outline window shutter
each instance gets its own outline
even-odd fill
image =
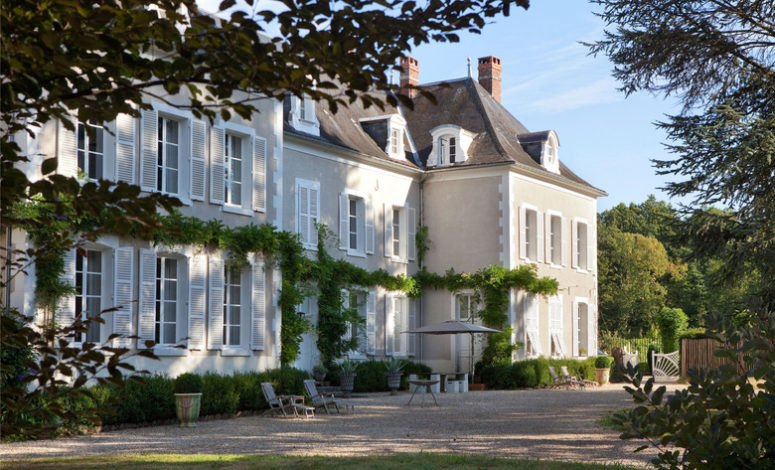
[[[58,124],[57,167],[57,174],[69,177],[78,177],[77,147],[77,141],[75,131],[66,128],[64,123],[61,119]],[[76,128],[78,123],[75,117],[71,116],[70,121]]]
[[[571,264],[573,268],[578,268],[578,224],[577,220],[573,219],[572,223],[571,246]]]
[[[252,266],[252,292],[251,315],[251,349],[256,350],[264,350],[265,346],[266,300],[266,278],[264,262],[259,260],[256,254],[256,259]]]
[[[67,293],[58,298],[55,316],[55,322],[58,327],[70,327],[75,319],[75,296],[71,293]],[[67,286],[75,286],[75,263],[76,249],[70,249],[65,252],[64,257],[64,271],[60,280]],[[73,338],[71,337],[67,339],[72,342]]]
[[[309,190],[306,186],[298,185],[297,224],[297,232],[300,234],[302,243],[306,244],[310,243],[310,232],[309,209]]]
[[[519,257],[524,260],[528,259],[527,258],[527,225],[526,210],[524,206],[520,206],[519,211],[520,236],[519,243]]]
[[[191,258],[189,274],[189,306],[188,329],[188,349],[193,350],[201,350],[204,348],[206,304],[207,257],[203,254],[194,254]]]
[[[594,236],[592,224],[587,224],[587,228],[586,232],[587,238],[587,266],[584,268],[592,272],[596,264],[596,236]]]
[[[253,158],[253,211],[265,211],[266,207],[265,201],[266,199],[266,163],[267,143],[266,139],[259,137],[254,137]]]
[[[569,233],[567,228],[568,224],[568,219],[562,216],[561,223],[561,232],[560,236],[561,240],[561,250],[562,266],[567,266],[568,249],[567,244],[568,235]]]
[[[416,326],[416,299],[407,299],[408,309],[406,329],[413,330]],[[407,356],[415,356],[416,352],[416,333],[411,333],[406,335],[407,351]]]
[[[536,241],[537,245],[536,254],[538,262],[544,262],[544,226],[543,213],[539,211],[536,211],[536,226],[537,230]]]
[[[394,309],[393,308],[394,325],[393,338],[395,343],[394,346],[394,354],[399,355],[406,355],[406,350],[405,343],[402,339],[401,331],[406,324],[406,303],[404,298],[393,297],[393,301]],[[396,311],[395,305],[398,304],[400,307],[400,311]]]
[[[544,214],[544,251],[545,259],[548,264],[554,264],[552,258],[552,215],[548,212]]]
[[[223,344],[223,319],[224,307],[223,303],[224,287],[224,265],[222,260],[210,257],[209,262],[209,279],[210,283],[209,296],[209,314],[208,323],[207,346],[209,350],[221,349]]]
[[[587,341],[588,351],[587,355],[591,357],[597,354],[597,330],[595,327],[596,312],[593,308],[593,306],[591,303],[587,305],[587,314],[588,320],[587,337],[588,335]]]
[[[393,297],[390,293],[385,296],[385,356],[394,356],[394,337],[393,339],[395,324],[395,314],[393,306]]]
[[[349,199],[346,193],[340,193],[339,198],[339,250],[347,250],[349,246]]]
[[[365,209],[364,220],[365,218],[365,252],[368,254],[373,254],[375,250],[375,237],[374,214],[371,200],[367,198],[364,203]]]
[[[367,315],[366,320],[367,342],[367,354],[376,354],[376,293],[374,290],[370,290],[367,297],[366,310]]]
[[[127,348],[131,347],[131,339],[127,338],[132,335],[132,302],[134,290],[133,281],[133,268],[134,252],[132,247],[122,247],[116,249],[114,255],[115,278],[114,279],[114,302],[116,309],[113,313],[113,334],[123,335],[122,337],[113,339],[115,347]]]
[[[191,121],[191,163],[190,198],[193,200],[204,201],[206,189],[206,171],[207,165],[206,161],[207,147],[207,128],[204,121],[193,119]]]
[[[224,148],[225,144],[225,129],[212,127],[211,131],[210,150],[210,202],[216,204],[223,204],[225,196],[225,152]]]
[[[153,192],[157,191],[157,163],[158,141],[158,113],[154,110],[142,110],[142,138],[141,136],[142,147],[140,167],[141,183],[141,189],[145,191]]]
[[[393,257],[393,236],[392,232],[393,226],[393,210],[391,205],[384,204],[384,253],[385,257]]]
[[[135,118],[129,114],[117,114],[116,121],[116,181],[122,181],[128,184],[135,184],[135,161],[136,157],[135,146],[135,125]]]
[[[575,357],[579,356],[579,349],[578,345],[579,341],[578,335],[579,321],[579,304],[576,300],[573,302],[573,306],[572,333],[572,348],[573,356]]]
[[[138,324],[138,347],[144,347],[144,341],[153,341],[155,337],[156,289],[156,255],[153,250],[143,249],[140,252],[140,294]]]
[[[310,243],[315,246],[317,246],[318,240],[318,231],[316,225],[319,219],[319,192],[318,188],[312,187],[309,190],[309,213],[310,221],[309,225],[310,239]]]
[[[408,227],[407,232],[408,259],[412,261],[416,259],[416,222],[416,209],[411,207],[407,207],[407,217],[408,219],[407,226]]]

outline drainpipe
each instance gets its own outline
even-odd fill
[[[426,176],[424,173],[419,180],[419,226],[424,226],[424,214],[425,210],[424,203],[424,183]],[[418,310],[418,318],[417,322],[420,326],[424,324],[424,318],[423,299],[421,295]],[[421,362],[424,358],[424,335],[418,335],[419,341],[419,346],[418,344],[419,351],[418,360]],[[418,327],[417,323],[414,327]]]
[[[5,292],[5,306],[6,314],[10,314],[10,301],[11,295],[10,286],[11,278],[12,256],[12,227],[9,225],[6,232],[6,267],[5,284],[4,288]]]

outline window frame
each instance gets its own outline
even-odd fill
[[[242,350],[244,345],[242,340],[244,328],[244,322],[245,306],[244,304],[245,292],[244,286],[245,282],[245,270],[233,265],[224,264],[223,283],[223,334],[222,338],[221,351],[228,350]],[[238,317],[239,322],[235,324],[229,321],[232,316],[232,307],[238,307]],[[235,286],[239,288],[239,292],[237,300],[240,303],[234,303],[230,288]],[[236,343],[233,343],[231,329],[236,326],[237,330],[236,334],[237,338]],[[238,278],[237,283],[233,282],[233,277],[236,272]]]
[[[565,236],[564,231],[564,223],[562,213],[551,210],[546,211],[546,230],[545,234],[547,239],[545,248],[547,252],[546,255],[546,261],[551,267],[560,268],[564,265],[563,241]],[[555,233],[554,224],[555,219],[558,221],[559,233]],[[555,262],[555,255],[558,257],[557,262]]]
[[[529,263],[539,263],[543,258],[540,253],[542,245],[539,241],[543,235],[540,229],[541,221],[540,212],[537,207],[529,204],[522,204],[520,207],[519,228],[520,240],[519,239],[520,254],[520,258]],[[530,252],[533,247],[534,253]],[[530,217],[532,213],[532,224]]]
[[[105,179],[106,169],[106,151],[105,126],[78,121],[76,125],[76,162],[78,173],[86,173],[86,180],[95,182],[101,179]],[[91,170],[90,159],[92,153],[98,154],[100,163],[100,175],[96,177],[89,176],[89,171]],[[99,132],[99,138],[98,140],[101,144],[99,151],[92,152],[90,149],[91,137],[87,129],[89,127],[93,128],[95,133],[95,140],[97,136],[97,132]],[[81,133],[83,130],[83,149],[81,146]],[[83,154],[83,167],[81,164],[81,154]]]
[[[438,159],[440,165],[451,165],[457,163],[457,136],[453,134],[443,134],[437,138],[437,145],[439,154]]]
[[[156,260],[156,297],[155,302],[156,308],[155,331],[155,339],[156,345],[163,348],[174,346],[178,344],[180,316],[180,310],[178,306],[182,292],[181,262],[180,257],[161,254],[157,253]],[[165,297],[167,280],[164,267],[170,259],[175,261],[175,297],[172,301],[175,313],[175,320],[172,322],[168,321],[164,321],[164,304],[169,302]],[[170,323],[174,325],[174,342],[164,342],[163,326]]]
[[[573,233],[572,248],[573,267],[579,272],[590,272],[590,252],[589,248],[590,242],[590,225],[587,220],[587,219],[575,217],[573,221],[574,227]],[[579,230],[582,225],[584,226],[584,235],[583,244],[580,235],[581,231]],[[582,267],[581,260],[582,254],[584,257],[585,264]]]
[[[228,206],[241,208],[244,203],[243,191],[245,184],[245,162],[246,158],[245,151],[245,141],[250,139],[242,135],[226,130],[224,142],[224,159],[225,163],[224,188],[224,205]],[[237,192],[232,190],[232,186],[235,182],[233,164],[235,160],[239,162],[239,170],[240,176],[239,180],[235,183],[239,185],[239,202],[233,202],[233,195]],[[239,144],[239,155],[233,155],[235,147],[234,140],[238,140]]]
[[[523,301],[524,335],[525,353],[528,358],[533,358],[538,357],[542,354],[542,350],[540,342],[540,302],[537,295],[533,294],[524,294]],[[535,327],[530,327],[529,320],[534,316],[535,322]],[[535,335],[532,339],[531,332]]]
[[[295,225],[295,233],[300,235],[303,248],[313,251],[317,251],[317,237],[315,223],[320,221],[320,201],[321,197],[320,186],[320,182],[298,178],[295,181],[293,195],[294,193],[294,203],[295,209],[294,213]],[[300,199],[301,188],[307,189],[307,227],[309,239],[305,241],[301,229],[301,209],[299,201]],[[316,201],[317,213],[312,217],[310,209],[310,201],[312,200],[310,193],[313,189],[316,193]]]
[[[105,307],[105,302],[104,297],[106,293],[106,250],[91,247],[82,247],[82,249],[76,250],[74,262],[74,278],[73,285],[75,289],[74,300],[74,318],[82,320],[100,316]],[[88,332],[76,334],[73,342],[78,344],[91,343],[98,344],[102,343],[103,329],[99,322],[91,322]],[[90,284],[87,279],[90,275],[99,274],[99,294],[87,293],[85,294],[79,290],[79,276],[81,280],[81,289],[86,289]],[[91,266],[91,262],[88,261],[89,253],[99,253],[100,257],[99,264],[99,271],[90,271]],[[89,315],[88,307],[89,299],[97,299],[99,304],[99,311],[92,315]],[[93,332],[92,327],[96,328],[97,341],[91,340],[88,338]],[[78,269],[79,259],[82,263],[82,269]],[[86,256],[82,256],[81,252],[86,252]]]
[[[368,244],[367,237],[369,234],[367,229],[368,221],[367,197],[364,193],[346,188],[339,196],[347,199],[347,235],[346,240],[340,240],[340,249],[343,249],[350,256],[365,258],[367,254],[366,248]],[[356,205],[355,226],[356,231],[352,233],[352,216],[351,209],[353,201]],[[355,235],[356,243],[355,249],[351,245],[353,233]],[[338,236],[342,237],[341,232]]]
[[[158,110],[157,121],[157,161],[155,170],[157,175],[156,188],[157,193],[176,196],[182,196],[183,192],[181,183],[182,163],[182,151],[184,148],[184,133],[186,120],[179,116],[171,115]],[[175,192],[170,192],[167,184],[168,178],[167,172],[169,168],[167,158],[167,145],[175,145],[177,150],[177,163],[175,170],[177,174],[176,183],[177,187]],[[173,143],[163,140],[167,133],[167,124],[168,122],[177,124],[177,142]],[[160,132],[161,128],[165,132]],[[160,146],[163,152],[159,150]]]

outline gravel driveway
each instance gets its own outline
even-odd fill
[[[420,395],[416,396],[411,407],[406,406],[409,395],[368,394],[350,399],[357,407],[354,415],[327,415],[321,412],[313,419],[284,419],[256,416],[201,422],[197,428],[180,428],[171,425],[115,431],[73,438],[1,444],[0,455],[3,460],[37,457],[139,453],[222,453],[272,455],[365,455],[413,452],[432,452],[458,454],[487,454],[496,456],[613,463],[645,466],[654,452],[631,453],[640,443],[619,440],[616,432],[598,426],[594,421],[607,412],[632,406],[632,401],[618,384],[586,391],[552,390],[491,391],[463,394],[437,394],[441,407],[434,407],[429,395],[424,398],[424,406],[415,406]]]

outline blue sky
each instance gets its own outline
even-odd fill
[[[641,202],[650,194],[656,194],[657,198],[667,200],[667,195],[658,190],[668,179],[656,175],[650,160],[670,158],[662,146],[665,135],[652,124],[663,119],[665,114],[679,112],[676,102],[642,92],[628,97],[617,90],[618,84],[611,76],[611,63],[604,56],[590,57],[580,41],[593,41],[603,37],[604,23],[592,13],[594,5],[583,1],[566,1],[532,0],[529,10],[513,9],[510,17],[499,17],[485,27],[481,35],[463,34],[459,43],[435,43],[417,48],[410,53],[420,62],[420,84],[462,77],[467,74],[467,56],[472,58],[476,78],[476,58],[493,55],[502,59],[502,104],[531,131],[554,129],[560,138],[560,159],[575,172],[592,184],[608,192],[609,196],[599,199],[598,209],[605,210],[619,203]],[[200,0],[200,6],[212,11],[217,9],[218,0]]]

